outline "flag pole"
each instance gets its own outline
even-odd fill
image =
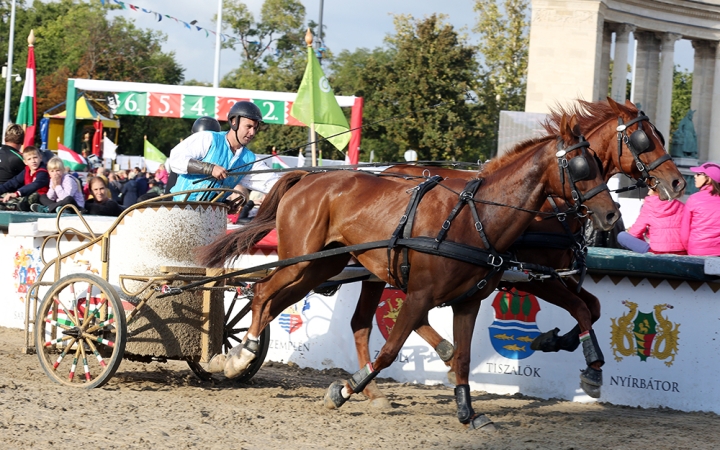
[[[316,135],[313,121],[310,125],[309,133],[309,137],[311,141],[311,166],[314,167],[317,165],[317,157],[316,159],[317,152]],[[308,28],[304,38],[308,48],[312,52],[313,36],[311,30]]]

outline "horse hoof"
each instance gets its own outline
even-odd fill
[[[379,397],[377,398],[371,399],[368,404],[368,407],[374,409],[391,409],[392,407],[390,401],[385,397]]]
[[[455,372],[452,370],[450,370],[447,374],[447,378],[448,382],[452,385],[457,385],[457,381]]]
[[[208,373],[223,373],[226,362],[226,355],[222,354],[218,354],[213,357],[208,364],[207,369]]]
[[[442,361],[447,362],[451,360],[453,356],[454,352],[454,346],[447,340],[443,339],[438,345],[435,349],[436,352]]]
[[[559,328],[554,328],[554,329],[540,334],[533,340],[530,346],[532,350],[546,352],[558,352],[558,339]]]
[[[481,414],[473,418],[468,424],[468,428],[472,430],[476,430],[480,429],[485,432],[489,432],[493,433],[497,431],[497,430],[492,421],[486,416]]]
[[[580,386],[587,395],[593,398],[599,398],[601,394],[601,387],[603,383],[602,376],[602,370],[598,370],[588,366],[586,369],[581,371],[580,378],[581,381]]]
[[[333,382],[327,390],[323,400],[324,406],[328,409],[337,409],[341,407],[347,400],[342,394],[342,390],[344,386],[344,382],[339,380]]]
[[[250,351],[244,348],[239,352],[239,356],[228,353],[224,367],[224,375],[228,378],[234,378],[242,374],[249,366],[251,362],[255,359],[256,355]]]

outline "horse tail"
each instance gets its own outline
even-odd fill
[[[286,192],[311,172],[303,171],[294,171],[288,173],[278,180],[268,194],[264,198],[256,216],[248,224],[233,232],[220,237],[211,243],[197,249],[196,258],[197,262],[205,267],[221,267],[230,258],[234,259],[246,252],[276,227],[276,217],[280,201]]]

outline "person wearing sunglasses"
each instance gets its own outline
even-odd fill
[[[681,222],[680,235],[688,255],[707,256],[720,256],[720,165],[710,162],[689,169],[695,173],[695,186],[700,190],[689,197],[686,203]]]

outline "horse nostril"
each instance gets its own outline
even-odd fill
[[[611,212],[607,214],[606,219],[608,224],[614,223],[616,215],[614,212]]]
[[[684,179],[674,179],[672,183],[673,190],[674,192],[678,192],[685,188],[685,184],[686,184]]]

